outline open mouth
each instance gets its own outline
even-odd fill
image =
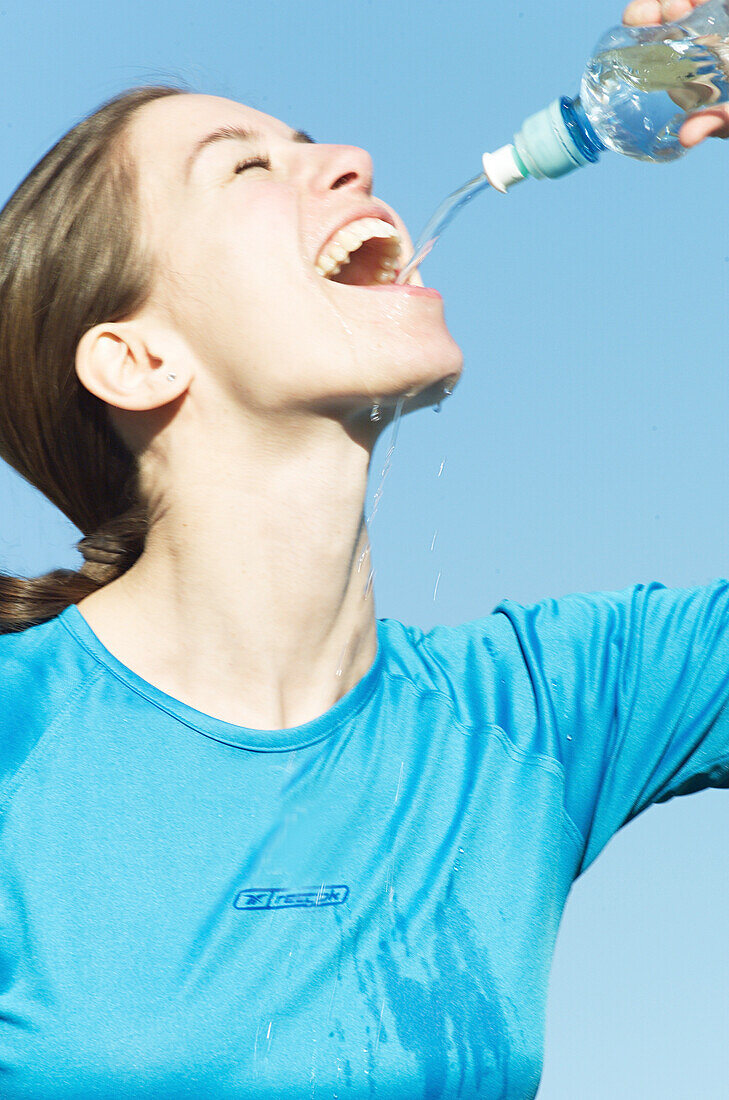
[[[394,283],[404,260],[402,253],[401,238],[396,228],[379,218],[369,217],[355,220],[341,229],[329,240],[320,253],[315,264],[318,273],[328,280],[342,284],[356,286],[379,286]],[[413,273],[407,282],[413,285],[422,285],[422,280]]]

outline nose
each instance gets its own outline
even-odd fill
[[[351,146],[326,146],[320,145],[315,147],[320,154],[316,183],[318,187],[325,191],[336,190],[342,187],[356,187],[371,195],[373,182],[373,164],[371,156],[363,149]]]

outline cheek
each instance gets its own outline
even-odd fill
[[[348,328],[328,301],[313,266],[304,256],[305,243],[300,242],[298,234],[298,216],[289,204],[275,196],[262,194],[257,198],[251,197],[244,217],[237,220],[238,230],[234,237],[218,235],[209,267],[216,269],[215,292],[222,323],[232,340],[253,363],[267,362],[270,369],[290,378],[295,371],[313,383],[325,364],[348,355],[351,339]]]
[[[200,258],[193,293],[185,293],[183,324],[201,361],[212,369],[228,391],[258,408],[274,408],[287,399],[314,397],[331,384],[351,360],[351,337],[343,324],[303,266],[301,256],[286,242],[273,242],[260,234],[249,234],[244,244],[229,240],[210,243]]]

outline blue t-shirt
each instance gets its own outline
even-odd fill
[[[325,1100],[479,1097],[508,1100],[534,1098],[540,1077],[549,971],[558,927],[571,884],[623,825],[651,804],[707,787],[729,787],[729,581],[674,591],[654,582],[613,593],[576,594],[524,607],[505,599],[487,618],[425,631],[387,619],[378,620],[378,655],[365,677],[324,715],[295,729],[250,730],[205,715],[151,686],[107,651],[74,605],[44,624],[0,638],[0,1095],[8,1100],[95,1100],[99,1098]]]

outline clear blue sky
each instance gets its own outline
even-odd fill
[[[463,210],[422,267],[423,280],[442,292],[449,327],[466,355],[462,382],[439,416],[425,409],[405,419],[372,531],[377,615],[427,626],[482,617],[504,596],[524,602],[577,591],[609,590],[652,579],[683,588],[729,575],[728,193],[729,143],[712,138],[676,164],[656,166],[605,153],[601,163],[557,182],[525,182],[506,197],[485,191]],[[135,84],[182,76],[199,91],[239,100],[306,130],[317,140],[363,146],[375,159],[375,193],[398,210],[415,238],[440,199],[480,170],[480,154],[508,141],[522,119],[560,94],[575,94],[584,62],[603,31],[620,20],[622,7],[607,0],[556,5],[520,0],[503,3],[384,0],[207,1],[77,0],[72,4],[6,0],[0,12],[2,46],[0,202],[65,130],[112,94]],[[545,1064],[540,1100],[726,1097],[726,1027],[729,992],[728,882],[729,800],[724,792],[708,791],[653,808],[621,832],[573,890],[561,927],[550,986]],[[0,567],[28,575],[81,564],[74,544],[81,533],[9,468],[0,464]],[[375,454],[370,503],[388,444],[387,434]]]

